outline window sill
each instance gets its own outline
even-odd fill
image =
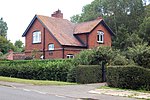
[[[54,51],[54,49],[48,49],[48,51]]]
[[[41,42],[34,42],[31,44],[41,44]]]
[[[103,41],[97,41],[97,43],[101,44],[105,44],[104,43]]]

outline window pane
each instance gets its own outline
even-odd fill
[[[40,43],[41,41],[41,32],[40,31],[36,31],[34,32],[33,33],[33,43]]]
[[[97,34],[97,41],[99,41],[99,34]]]
[[[73,54],[69,54],[68,53],[67,58],[74,58],[74,55]]]
[[[101,33],[100,37],[100,41],[103,41],[103,35]]]
[[[97,42],[102,43],[104,42],[104,32],[100,31],[98,31],[97,34]]]
[[[49,50],[54,50],[54,44],[49,44],[48,49]]]

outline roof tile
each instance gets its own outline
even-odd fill
[[[98,19],[96,20],[90,21],[77,24],[74,30],[74,34],[84,33],[91,32],[94,27],[96,27],[96,25],[98,25],[102,20],[103,19]]]
[[[50,17],[39,15],[38,16],[38,17],[47,28],[54,36],[60,43],[61,45],[65,45],[78,46],[83,46],[83,44],[81,43],[74,37],[73,32],[75,24],[74,24],[69,21],[65,19],[59,18]]]

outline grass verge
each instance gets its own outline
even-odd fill
[[[24,79],[16,78],[6,77],[0,76],[0,81],[9,82],[21,83],[26,84],[40,85],[75,85],[76,83],[62,82],[58,81],[54,81],[42,80],[34,80]]]

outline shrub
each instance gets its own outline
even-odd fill
[[[144,45],[137,45],[132,48],[128,48],[127,57],[132,60],[140,66],[142,66],[146,68],[150,68],[150,46],[147,46],[147,44],[142,44]]]
[[[16,77],[20,78],[31,79],[48,80],[67,81],[67,75],[72,65],[69,60],[51,60],[53,61],[47,60],[32,60],[28,61],[26,60],[24,61],[4,61],[0,63],[0,76]]]
[[[111,61],[113,51],[112,51],[111,47],[104,46],[100,46],[100,47],[89,50],[85,50],[81,52],[75,57],[74,62],[78,65],[98,65],[102,63],[100,62],[104,62],[105,64],[110,62],[110,59]]]
[[[70,72],[68,75],[70,75],[68,77],[68,81],[71,82],[75,82],[85,84],[89,83],[93,83],[102,82],[102,73],[101,66],[99,65],[79,65],[78,67],[74,67]]]
[[[150,90],[150,69],[148,69],[140,67],[133,65],[129,65],[131,66],[111,66],[107,67],[107,82],[109,86],[120,88],[136,89],[139,89]]]
[[[116,55],[112,60],[111,65],[127,65],[131,63],[131,61],[124,56],[120,54],[116,54]]]

